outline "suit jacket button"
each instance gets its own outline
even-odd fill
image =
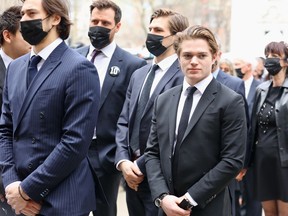
[[[36,141],[36,140],[33,136],[31,143],[32,142],[33,145]]]
[[[40,119],[43,119],[44,117],[44,112],[40,112]]]
[[[28,168],[30,171],[33,167],[33,163],[29,163]]]

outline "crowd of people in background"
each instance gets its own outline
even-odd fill
[[[24,215],[63,216],[117,216],[117,201],[119,185],[124,186],[129,216],[261,216],[263,210],[266,216],[288,216],[288,91],[288,44],[282,41],[272,41],[263,48],[263,57],[234,53],[230,58],[222,57],[221,42],[209,28],[199,25],[189,25],[187,17],[171,9],[159,8],[153,12],[147,25],[149,30],[144,43],[152,58],[148,60],[133,55],[116,43],[115,36],[121,29],[122,9],[112,0],[93,0],[87,11],[90,17],[87,33],[91,44],[77,48],[69,47],[65,42],[73,26],[69,18],[67,1],[59,0],[22,0],[23,5],[7,8],[0,16],[0,100],[1,106],[0,131],[0,216]]]

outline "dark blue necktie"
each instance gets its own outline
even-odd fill
[[[143,145],[142,149],[140,145],[139,147],[139,140],[140,124],[142,116],[150,96],[150,93],[153,82],[155,75],[155,71],[160,67],[156,64],[154,64],[149,73],[145,83],[142,89],[142,91],[139,100],[138,99],[137,110],[135,116],[132,133],[130,141],[130,145],[132,149],[133,152],[135,152],[140,148],[142,154],[145,148]]]
[[[39,56],[34,55],[34,56],[31,57],[28,69],[27,78],[27,87],[29,87],[29,86],[36,74],[38,70],[37,69],[37,65],[41,60],[42,58]]]

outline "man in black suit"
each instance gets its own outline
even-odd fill
[[[2,107],[2,96],[4,81],[5,79],[6,69],[11,61],[29,52],[31,47],[23,38],[19,30],[20,25],[21,13],[21,6],[12,6],[3,12],[0,16],[0,42],[1,46],[0,53],[0,107]],[[8,205],[4,195],[5,193],[2,182],[2,178],[0,174],[0,200],[1,198],[0,207],[0,215],[15,215],[10,206]],[[1,108],[0,111],[1,114]]]
[[[227,187],[228,183],[236,176],[243,166],[247,133],[244,101],[242,96],[216,81],[211,74],[211,69],[217,57],[218,45],[212,32],[207,28],[200,26],[194,26],[177,35],[178,39],[174,42],[182,70],[185,76],[183,84],[161,94],[155,102],[151,130],[145,155],[147,174],[153,198],[157,206],[161,207],[159,215],[182,215],[205,216],[209,215],[222,216],[231,214],[231,204]],[[189,90],[194,89],[194,93]]]
[[[158,209],[154,206],[146,176],[145,159],[143,154],[145,149],[150,130],[153,106],[155,98],[160,94],[169,89],[183,82],[183,74],[180,69],[178,60],[173,45],[177,32],[181,32],[188,27],[188,19],[185,17],[171,10],[159,9],[152,14],[149,26],[149,33],[147,37],[146,44],[149,51],[155,56],[152,63],[136,71],[132,77],[128,88],[125,102],[118,123],[118,127],[116,137],[117,148],[115,162],[118,169],[122,171],[127,184],[126,191],[126,197],[129,214],[131,216],[152,216],[157,215]]]
[[[100,104],[98,112],[98,120],[96,125],[96,129],[89,151],[89,158],[96,173],[101,183],[107,199],[108,203],[101,198],[97,197],[97,209],[94,213],[94,215],[116,216],[117,212],[117,198],[119,185],[121,177],[121,173],[115,168],[114,161],[116,148],[115,137],[117,121],[119,117],[125,99],[125,95],[129,82],[130,78],[133,72],[147,63],[144,60],[134,56],[117,46],[114,40],[115,34],[120,30],[121,24],[121,9],[113,2],[109,0],[99,0],[91,2],[90,11],[90,26],[88,34],[92,45],[78,49],[79,53],[87,57],[88,60],[92,60],[97,69],[99,75],[101,88]],[[97,56],[93,55],[96,51]]]
[[[239,57],[235,58],[233,62],[236,69],[241,76],[245,84],[245,96],[248,106],[249,122],[251,122],[252,111],[255,97],[256,88],[261,82],[253,77],[253,74],[256,69],[258,63],[256,57],[243,56],[245,57]],[[253,198],[253,183],[254,179],[253,172],[253,166],[248,168],[246,174],[243,178],[243,196],[244,204],[243,208],[245,212],[245,216],[262,216],[262,208],[261,203]],[[250,149],[251,143],[248,143],[249,146],[246,148]],[[245,159],[248,160],[250,159]]]

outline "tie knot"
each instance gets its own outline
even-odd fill
[[[36,67],[36,65],[40,62],[42,58],[38,55],[35,55],[31,57],[30,62],[30,67]]]
[[[103,51],[95,49],[94,49],[91,55],[92,56],[91,61],[93,64],[94,62],[94,61],[97,55],[98,55]]]
[[[187,94],[187,98],[188,97],[192,96],[197,89],[195,86],[191,87],[191,86],[186,89]]]
[[[154,72],[160,67],[156,64],[154,64],[151,69],[151,72]]]

